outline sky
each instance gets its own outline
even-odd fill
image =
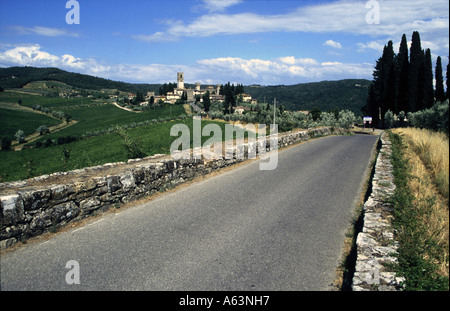
[[[54,0],[0,0],[0,67],[22,66],[53,67],[114,80],[135,83],[161,83],[176,82],[176,72],[184,72],[185,83],[219,84],[232,83],[270,85],[286,85],[327,80],[354,79],[371,79],[376,60],[381,56],[384,45],[391,39],[397,54],[402,35],[406,35],[409,44],[414,30],[420,33],[422,48],[431,50],[434,68],[437,56],[441,56],[445,76],[449,52],[449,0],[419,0],[337,0],[304,1],[298,0]]]

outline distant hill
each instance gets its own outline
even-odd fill
[[[272,103],[274,98],[287,110],[311,110],[315,108],[325,111],[347,109],[353,111],[356,115],[361,115],[361,108],[365,105],[368,92],[368,88],[371,82],[363,79],[347,79],[347,80],[315,82],[292,85],[264,86],[257,85],[245,86],[245,92],[258,100],[259,104],[265,101]],[[120,82],[88,75],[68,72],[57,68],[15,67],[8,68],[0,68],[0,85],[3,89],[12,88],[21,88],[31,82],[38,81],[58,81],[77,88],[89,90],[116,89],[121,91],[135,93],[138,91],[144,92],[153,91],[157,94],[162,84],[139,84]],[[186,88],[194,86],[186,84]]]
[[[363,79],[348,79],[344,80],[315,82],[313,83],[305,83],[293,85],[264,86],[254,85],[245,87],[245,92],[258,100],[259,103],[266,101],[272,103],[275,97],[277,100],[277,104],[283,105],[284,109],[291,110],[311,110],[318,107],[321,111],[340,110],[347,109],[358,115],[361,115],[361,109],[366,103],[368,93],[368,89],[371,81]]]
[[[12,88],[20,88],[29,83],[35,81],[59,81],[80,89],[96,90],[107,89],[116,89],[121,91],[135,93],[138,91],[146,92],[147,91],[153,91],[157,92],[159,88],[160,84],[137,84],[121,82],[111,80],[83,74],[69,72],[56,68],[17,67],[10,67],[8,68],[0,68],[0,85],[3,89]]]

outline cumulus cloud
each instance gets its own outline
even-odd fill
[[[346,64],[338,62],[324,62],[320,63],[313,59],[308,58],[304,59],[291,56],[287,56],[272,60],[248,59],[227,57],[221,58],[206,59],[198,61],[201,69],[205,72],[213,72],[218,79],[228,79],[234,81],[240,81],[245,80],[245,83],[250,84],[254,83],[270,85],[277,84],[290,84],[313,81],[343,79],[351,77],[354,78],[370,78],[373,71],[373,64]]]
[[[366,23],[366,15],[369,11],[365,6],[365,2],[343,0],[334,2],[318,4],[301,7],[289,13],[274,15],[263,15],[250,13],[228,14],[209,14],[201,16],[187,24],[180,21],[168,27],[166,33],[179,36],[209,36],[223,34],[231,34],[254,33],[272,31],[288,31],[321,33],[326,32],[344,32],[376,36],[385,35],[398,35],[399,29],[411,32],[420,27],[421,31],[430,32],[438,30],[448,31],[448,0],[435,0],[432,5],[424,5],[423,1],[413,0],[407,2],[401,1],[380,1],[380,11],[381,23],[376,25]],[[210,5],[224,3],[223,7],[236,1],[204,1]]]
[[[187,22],[179,20],[167,23],[167,28],[160,33],[151,35],[146,39],[155,41],[159,38],[164,38],[162,34],[170,38],[193,37],[206,37],[220,35],[251,34],[267,32],[289,32],[322,33],[328,32],[367,35],[373,38],[401,38],[403,33],[410,35],[414,31],[419,31],[422,35],[426,35],[429,41],[435,43],[443,38],[447,38],[444,42],[440,42],[438,48],[442,50],[448,45],[449,19],[449,5],[448,0],[434,0],[425,6],[422,0],[399,1],[379,0],[380,6],[380,24],[368,24],[365,17],[369,12],[365,5],[367,1],[351,0],[343,0],[302,6],[288,13],[282,14],[263,14],[247,13],[229,14],[223,13],[221,9],[240,2],[233,0],[226,1],[222,0],[204,0],[204,4],[210,7],[210,12]],[[330,40],[325,44],[339,49],[340,43]],[[360,51],[372,48],[367,45],[359,47]],[[136,37],[136,39],[143,39],[143,37]]]
[[[324,44],[324,45],[329,46],[333,48],[340,49],[342,48],[342,45],[338,42],[336,42],[332,40],[327,40]]]
[[[53,55],[45,51],[41,50],[41,46],[37,44],[31,45],[22,45],[10,48],[10,49],[0,52],[0,67],[17,66],[55,67],[91,74],[108,71],[110,67],[101,65],[93,59],[83,59],[67,54],[60,56]]]
[[[227,57],[203,59],[199,60],[193,65],[137,64],[126,64],[104,65],[91,58],[81,58],[68,54],[57,56],[42,50],[41,46],[36,45],[24,45],[13,47],[3,47],[4,51],[0,50],[0,67],[18,66],[56,67],[70,71],[93,75],[106,78],[129,82],[156,83],[173,82],[176,78],[176,72],[181,71],[185,72],[186,82],[191,83],[198,82],[212,84],[230,81],[237,81],[244,84],[253,84],[253,83],[270,85],[277,84],[292,84],[304,82],[350,78],[370,78],[373,70],[373,64],[353,64],[329,61],[320,63],[312,58],[296,58],[292,55],[270,60],[264,59],[247,59],[236,57]]]
[[[370,41],[372,42],[362,43],[357,43],[358,49],[357,51],[360,52],[364,52],[369,49],[374,50],[378,52],[383,51],[383,48],[386,43],[387,42],[381,41]]]

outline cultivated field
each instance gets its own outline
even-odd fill
[[[12,141],[12,149],[18,146],[14,136],[19,129],[24,131],[27,140],[24,144],[24,149],[20,151],[0,151],[0,181],[7,181],[18,180],[59,171],[63,171],[107,163],[127,160],[129,155],[125,146],[123,137],[116,134],[116,127],[121,126],[132,140],[141,148],[144,155],[150,155],[160,153],[168,153],[172,142],[174,138],[170,137],[170,129],[174,124],[182,122],[192,126],[192,120],[186,119],[187,115],[182,105],[165,106],[137,113],[120,109],[111,103],[106,103],[88,98],[73,98],[67,99],[46,97],[22,92],[6,91],[0,93],[0,133],[0,138],[9,137]],[[50,128],[56,125],[64,126],[59,130],[41,135],[34,133],[41,124]],[[70,115],[69,125],[64,119],[59,120],[51,114],[56,111]],[[49,113],[31,109],[38,105]],[[21,105],[16,104],[21,100]]]

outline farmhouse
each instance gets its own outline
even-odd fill
[[[245,110],[246,111],[248,111],[252,110],[248,107],[241,106],[237,106],[235,109],[235,113],[238,114],[243,114]]]

